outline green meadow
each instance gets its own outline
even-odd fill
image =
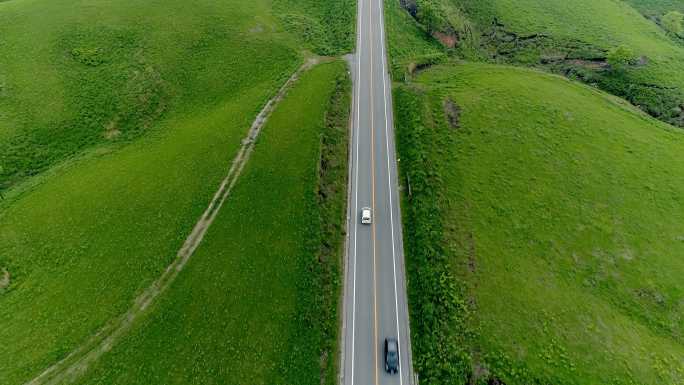
[[[209,2],[155,1],[13,1],[0,2],[0,187],[0,272],[8,271],[9,284],[0,288],[0,384],[23,384],[71,352],[109,320],[125,313],[138,293],[151,284],[171,262],[218,187],[258,111],[310,54],[342,54],[352,45],[353,2],[275,0]],[[302,355],[273,350],[303,361],[293,364],[293,378],[309,380],[314,366],[335,372],[310,353],[330,351],[330,323],[301,337],[288,318],[293,312],[284,301],[282,307],[262,308],[264,319],[276,320],[271,327],[280,334],[318,342]],[[327,107],[342,65],[332,63],[314,71],[306,92],[318,94],[321,105],[307,107],[311,113]],[[317,40],[287,21],[299,15],[314,19],[321,27]],[[336,287],[327,282],[320,309],[335,309]],[[290,271],[302,268],[307,256],[302,250],[289,249],[299,258]],[[198,284],[197,293],[211,291],[211,282],[185,278]],[[318,153],[309,148],[303,164],[317,163]],[[284,297],[291,295],[294,287],[277,287]],[[288,234],[309,235],[312,229],[294,229]],[[231,282],[236,287],[248,287],[252,282]],[[251,287],[258,297],[268,288]],[[276,11],[280,6],[289,9],[287,17]],[[333,269],[319,275],[330,279]],[[328,17],[334,9],[341,18]],[[278,184],[277,174],[268,183]],[[314,180],[307,191],[316,191]]]
[[[335,384],[336,380],[338,322],[336,310],[345,213],[346,187],[346,148],[349,101],[349,83],[343,61],[318,65],[302,77],[270,118],[259,138],[254,151],[235,188],[191,261],[149,316],[100,361],[93,371],[83,378],[82,384],[190,384]],[[323,228],[332,224],[336,228],[335,235],[326,238]],[[332,248],[322,255],[321,242],[330,241]],[[323,158],[328,166],[324,171],[319,167]],[[328,192],[323,199],[319,193],[322,188]]]
[[[682,224],[684,184],[678,175],[684,168],[681,102],[684,77],[681,41],[663,29],[661,16],[682,6],[678,1],[525,1],[416,0],[401,10],[396,2],[385,2],[403,15],[388,20],[388,38],[393,69],[395,118],[403,188],[403,210],[414,367],[422,384],[630,384],[684,384],[684,288],[682,284],[684,240]],[[621,67],[610,60],[616,46],[634,56]],[[423,49],[444,54],[439,60],[423,61]]]
[[[480,64],[464,64],[433,67],[395,90],[398,141],[403,173],[409,176],[412,194],[405,196],[406,249],[415,366],[425,384],[676,384],[684,382],[684,294],[682,254],[684,250],[684,181],[678,175],[683,168],[684,132],[651,118],[622,100],[557,76],[524,69]]]
[[[335,55],[349,51],[352,44],[354,6],[352,1],[260,0],[247,3],[231,1],[189,3],[177,0],[167,1],[152,0],[133,3],[127,0],[95,1],[8,1],[0,4],[0,115],[0,188],[6,190],[28,177],[39,173],[96,145],[126,142],[158,129],[158,123],[170,115],[218,106],[230,96],[255,86],[261,78],[274,71],[281,77],[292,70],[302,49],[318,54]],[[293,20],[300,19],[317,28],[297,28]]]

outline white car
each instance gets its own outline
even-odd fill
[[[361,211],[361,223],[364,224],[371,224],[372,222],[372,212],[370,208],[368,207],[363,207]]]

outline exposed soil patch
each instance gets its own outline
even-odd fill
[[[2,268],[0,271],[0,290],[6,289],[10,284],[11,280],[11,276],[9,272],[6,268]]]
[[[454,48],[458,43],[458,39],[455,35],[437,31],[438,32],[433,32],[433,37],[438,40],[441,44],[448,48]]]
[[[456,129],[460,128],[460,123],[461,109],[451,98],[447,98],[444,102],[444,110],[447,122],[452,129]]]
[[[562,74],[567,77],[573,77],[588,83],[592,83],[592,76],[587,76],[587,74],[600,74],[605,73],[612,68],[608,63],[606,58],[602,57],[590,58],[570,58],[563,54],[554,56],[544,55],[540,58],[540,64],[550,71]]]
[[[605,70],[610,67],[608,63],[604,60],[594,60],[576,59],[572,59],[565,62],[572,65],[586,67],[584,68],[595,70]]]

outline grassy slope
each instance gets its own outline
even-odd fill
[[[331,135],[323,131],[326,112],[337,81],[344,79],[346,67],[342,61],[318,66],[304,75],[271,117],[239,182],[193,259],[151,315],[103,360],[82,383],[125,384],[173,383],[222,384],[321,384],[320,349],[336,338],[325,334],[337,329],[336,316],[331,324],[323,323],[319,312],[326,312],[325,305],[316,299],[322,292],[315,273],[319,265],[316,254],[322,237],[318,220],[331,222],[341,228],[344,216],[347,114],[338,115],[337,138],[338,173],[332,182],[342,187],[329,196],[334,206],[332,211],[320,212],[316,193],[319,181],[318,168],[321,134]],[[338,268],[343,232],[330,240],[337,250],[326,261],[335,272]],[[348,109],[348,83],[343,80],[337,91],[342,93],[343,112]],[[337,362],[333,347],[328,362],[332,367]],[[328,371],[328,383],[335,383],[334,371]],[[336,304],[336,289],[329,293]]]
[[[684,12],[684,1],[680,0],[624,0],[647,16],[661,16],[670,11],[675,11]]]
[[[392,76],[396,80],[402,80],[411,65],[427,64],[443,59],[443,51],[437,42],[431,40],[427,34],[408,13],[401,8],[399,2],[395,0],[386,0],[384,5],[385,9],[385,20],[388,39],[388,49],[391,62],[389,64]]]
[[[188,7],[187,2],[178,0],[132,3],[128,0],[96,1],[33,0],[0,2],[0,115],[0,189],[5,189],[95,144],[128,141],[150,131],[164,115],[180,110],[191,111],[200,106],[215,106],[226,98],[225,89],[238,91],[253,86],[251,72],[268,71],[268,61],[256,62],[251,59],[257,52],[245,53],[245,58],[239,58],[238,52],[250,50],[251,42],[261,40],[263,46],[252,46],[261,50],[277,35],[280,41],[290,39],[282,34],[286,30],[297,36],[299,47],[323,54],[338,54],[351,48],[354,4],[352,0],[339,1],[281,0],[248,3],[232,1],[214,2],[203,0]],[[275,23],[281,19],[285,8],[289,18],[303,18],[317,26],[314,40],[307,31],[288,28],[290,23]]]
[[[0,204],[0,267],[10,270],[11,287],[0,292],[0,383],[21,383],[66,354],[110,318],[125,311],[134,295],[156,278],[174,255],[208,202],[258,109],[301,61],[299,38],[285,33],[272,15],[269,2],[198,2],[190,10],[183,1],[140,4],[117,0],[79,5],[72,2],[12,1],[0,4],[2,98],[0,104],[3,113],[0,146],[13,145],[27,175],[58,163],[62,164],[15,186]],[[101,125],[91,131],[81,110],[99,119],[138,106],[147,95],[166,95],[164,113],[134,110],[130,129],[155,132],[126,146],[94,143],[104,142]],[[73,60],[73,49],[85,46],[86,58],[105,62],[93,68]],[[137,78],[149,72],[162,83],[163,92]],[[125,126],[119,126],[126,143],[143,132],[127,135]],[[60,131],[60,122],[67,122],[72,131]],[[47,152],[54,155],[46,164],[41,163]],[[84,157],[73,157],[91,146]],[[143,13],[146,23],[138,22]],[[305,10],[292,7],[292,12]]]
[[[130,140],[150,130],[165,112],[190,111],[200,106],[216,106],[226,99],[226,92],[213,84],[224,84],[226,88],[239,92],[251,86],[253,82],[240,74],[256,72],[251,58],[258,52],[247,53],[246,60],[225,60],[226,55],[241,48],[244,41],[252,41],[261,51],[272,39],[275,25],[263,2],[237,6],[226,3],[220,5],[204,1],[197,3],[190,12],[182,1],[160,2],[155,1],[133,5],[125,0],[91,2],[53,1],[7,2],[0,5],[0,27],[4,42],[0,46],[0,69],[4,85],[0,109],[8,118],[0,126],[1,186],[7,187],[95,144]],[[250,29],[262,23],[266,31],[250,34]],[[274,49],[288,55],[282,40]],[[121,133],[111,139],[106,139],[107,131]],[[185,14],[183,19],[173,19],[172,15]],[[175,20],[171,28],[168,20]]]
[[[684,90],[684,79],[681,75],[684,71],[684,47],[671,40],[657,25],[646,19],[627,3],[610,0],[578,0],[571,2],[560,0],[515,0],[490,0],[485,2],[470,0],[454,0],[460,4],[485,28],[496,18],[505,25],[506,29],[522,35],[537,33],[546,33],[557,39],[577,40],[592,44],[607,50],[619,45],[624,45],[632,48],[635,54],[648,56],[650,64],[635,71],[636,78],[643,82],[650,82],[665,86],[672,86]]]
[[[431,357],[445,349],[432,339],[440,330],[435,328],[415,341],[418,368],[424,383],[466,383],[470,365],[485,381],[484,367],[507,384],[547,383],[560,384],[654,384],[684,383],[684,285],[683,243],[684,184],[677,171],[683,169],[684,135],[646,116],[617,99],[564,79],[531,71],[485,65],[464,65],[432,69],[420,76],[416,87],[402,86],[396,92],[397,123],[403,171],[411,174],[413,196],[408,203],[406,223],[414,223],[407,231],[408,258],[414,336],[432,322],[414,301],[427,293],[419,280],[427,262],[449,265],[456,285],[451,289],[454,300],[439,302],[430,314],[438,314],[443,309],[458,311],[436,325],[453,331],[447,340],[455,342],[449,366],[434,365]],[[451,97],[462,110],[460,128],[450,129],[444,121],[443,98]],[[436,210],[442,214],[438,218],[423,214]],[[424,249],[437,249],[432,257]],[[430,237],[439,243],[430,246]]]
[[[356,14],[355,0],[273,0],[274,12],[283,22],[285,28],[301,38],[311,50],[320,55],[337,55],[353,50],[354,34],[354,27],[349,21],[354,19]]]

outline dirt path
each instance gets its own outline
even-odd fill
[[[199,245],[223,204],[228,197],[250,156],[254,146],[255,141],[268,118],[274,109],[286,94],[288,90],[301,74],[318,63],[319,59],[313,58],[306,61],[286,82],[272,99],[268,101],[255,119],[230,167],[227,175],[220,185],[211,202],[185,241],[174,260],[165,270],[162,275],[140,294],[135,300],[131,308],[121,316],[111,320],[94,335],[90,337],[81,345],[64,358],[46,369],[41,374],[29,381],[25,385],[54,384],[72,383],[89,368],[91,364],[112,348],[119,338],[129,330],[133,324],[160,295],[165,292],[185,266]]]
[[[2,268],[1,270],[0,268],[0,290],[7,288],[9,286],[11,277],[9,272],[6,268]]]

